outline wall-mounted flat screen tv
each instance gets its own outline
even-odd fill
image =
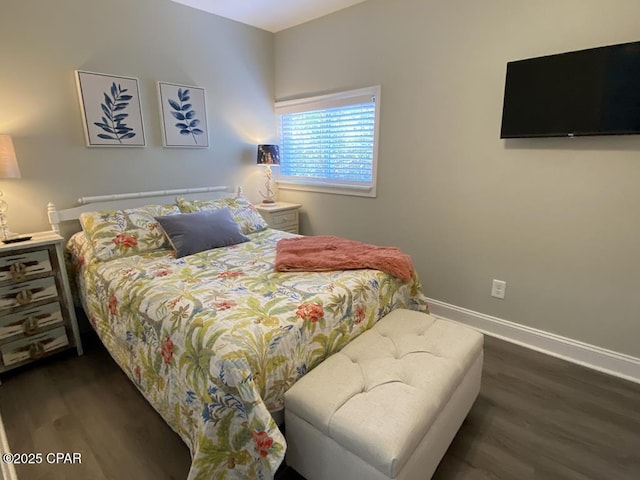
[[[640,42],[627,43],[509,62],[507,66],[501,130],[502,138],[640,134]]]

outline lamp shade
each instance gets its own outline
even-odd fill
[[[279,147],[278,145],[258,145],[257,164],[262,165],[280,165]]]
[[[15,152],[11,136],[7,135],[0,135],[0,178],[21,178],[20,171]]]

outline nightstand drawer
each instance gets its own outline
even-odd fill
[[[23,281],[35,275],[43,273],[51,272],[52,268],[48,250],[42,250],[25,252],[0,258],[0,282],[9,281]]]
[[[284,202],[277,202],[274,204],[264,204],[256,205],[256,208],[264,218],[270,228],[297,234],[299,229],[299,215],[298,211],[301,206],[300,204],[296,204]]]
[[[295,226],[296,230],[298,226],[298,210],[288,210],[290,211],[277,212],[273,212],[271,215],[270,227],[275,229],[284,230],[288,227]]]
[[[30,336],[37,334],[43,330],[63,323],[63,317],[59,302],[55,302],[35,307],[26,309],[13,314],[0,317],[0,340],[3,341],[12,337],[25,335]]]
[[[78,355],[82,355],[82,347],[64,260],[63,237],[51,231],[29,233],[30,239],[17,243],[0,244],[0,374],[66,348],[75,347]]]
[[[58,293],[54,277],[45,277],[47,278],[38,279],[4,286],[0,288],[0,309],[6,309],[24,306],[43,300],[58,298]]]
[[[19,340],[0,346],[0,351],[2,355],[3,365],[8,366],[40,358],[51,352],[70,345],[64,326],[31,337]]]
[[[287,226],[278,228],[279,230],[291,233],[297,234],[299,233],[299,229],[297,224],[292,224]]]

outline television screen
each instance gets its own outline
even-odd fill
[[[501,132],[501,138],[634,134],[640,133],[640,41],[510,62],[507,66]]]

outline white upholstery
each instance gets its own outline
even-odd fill
[[[482,363],[482,335],[464,326],[410,310],[395,310],[336,354],[332,356],[296,383],[285,395],[285,426],[288,443],[287,463],[309,480],[341,478],[394,479],[423,479],[431,476],[479,392]]]

